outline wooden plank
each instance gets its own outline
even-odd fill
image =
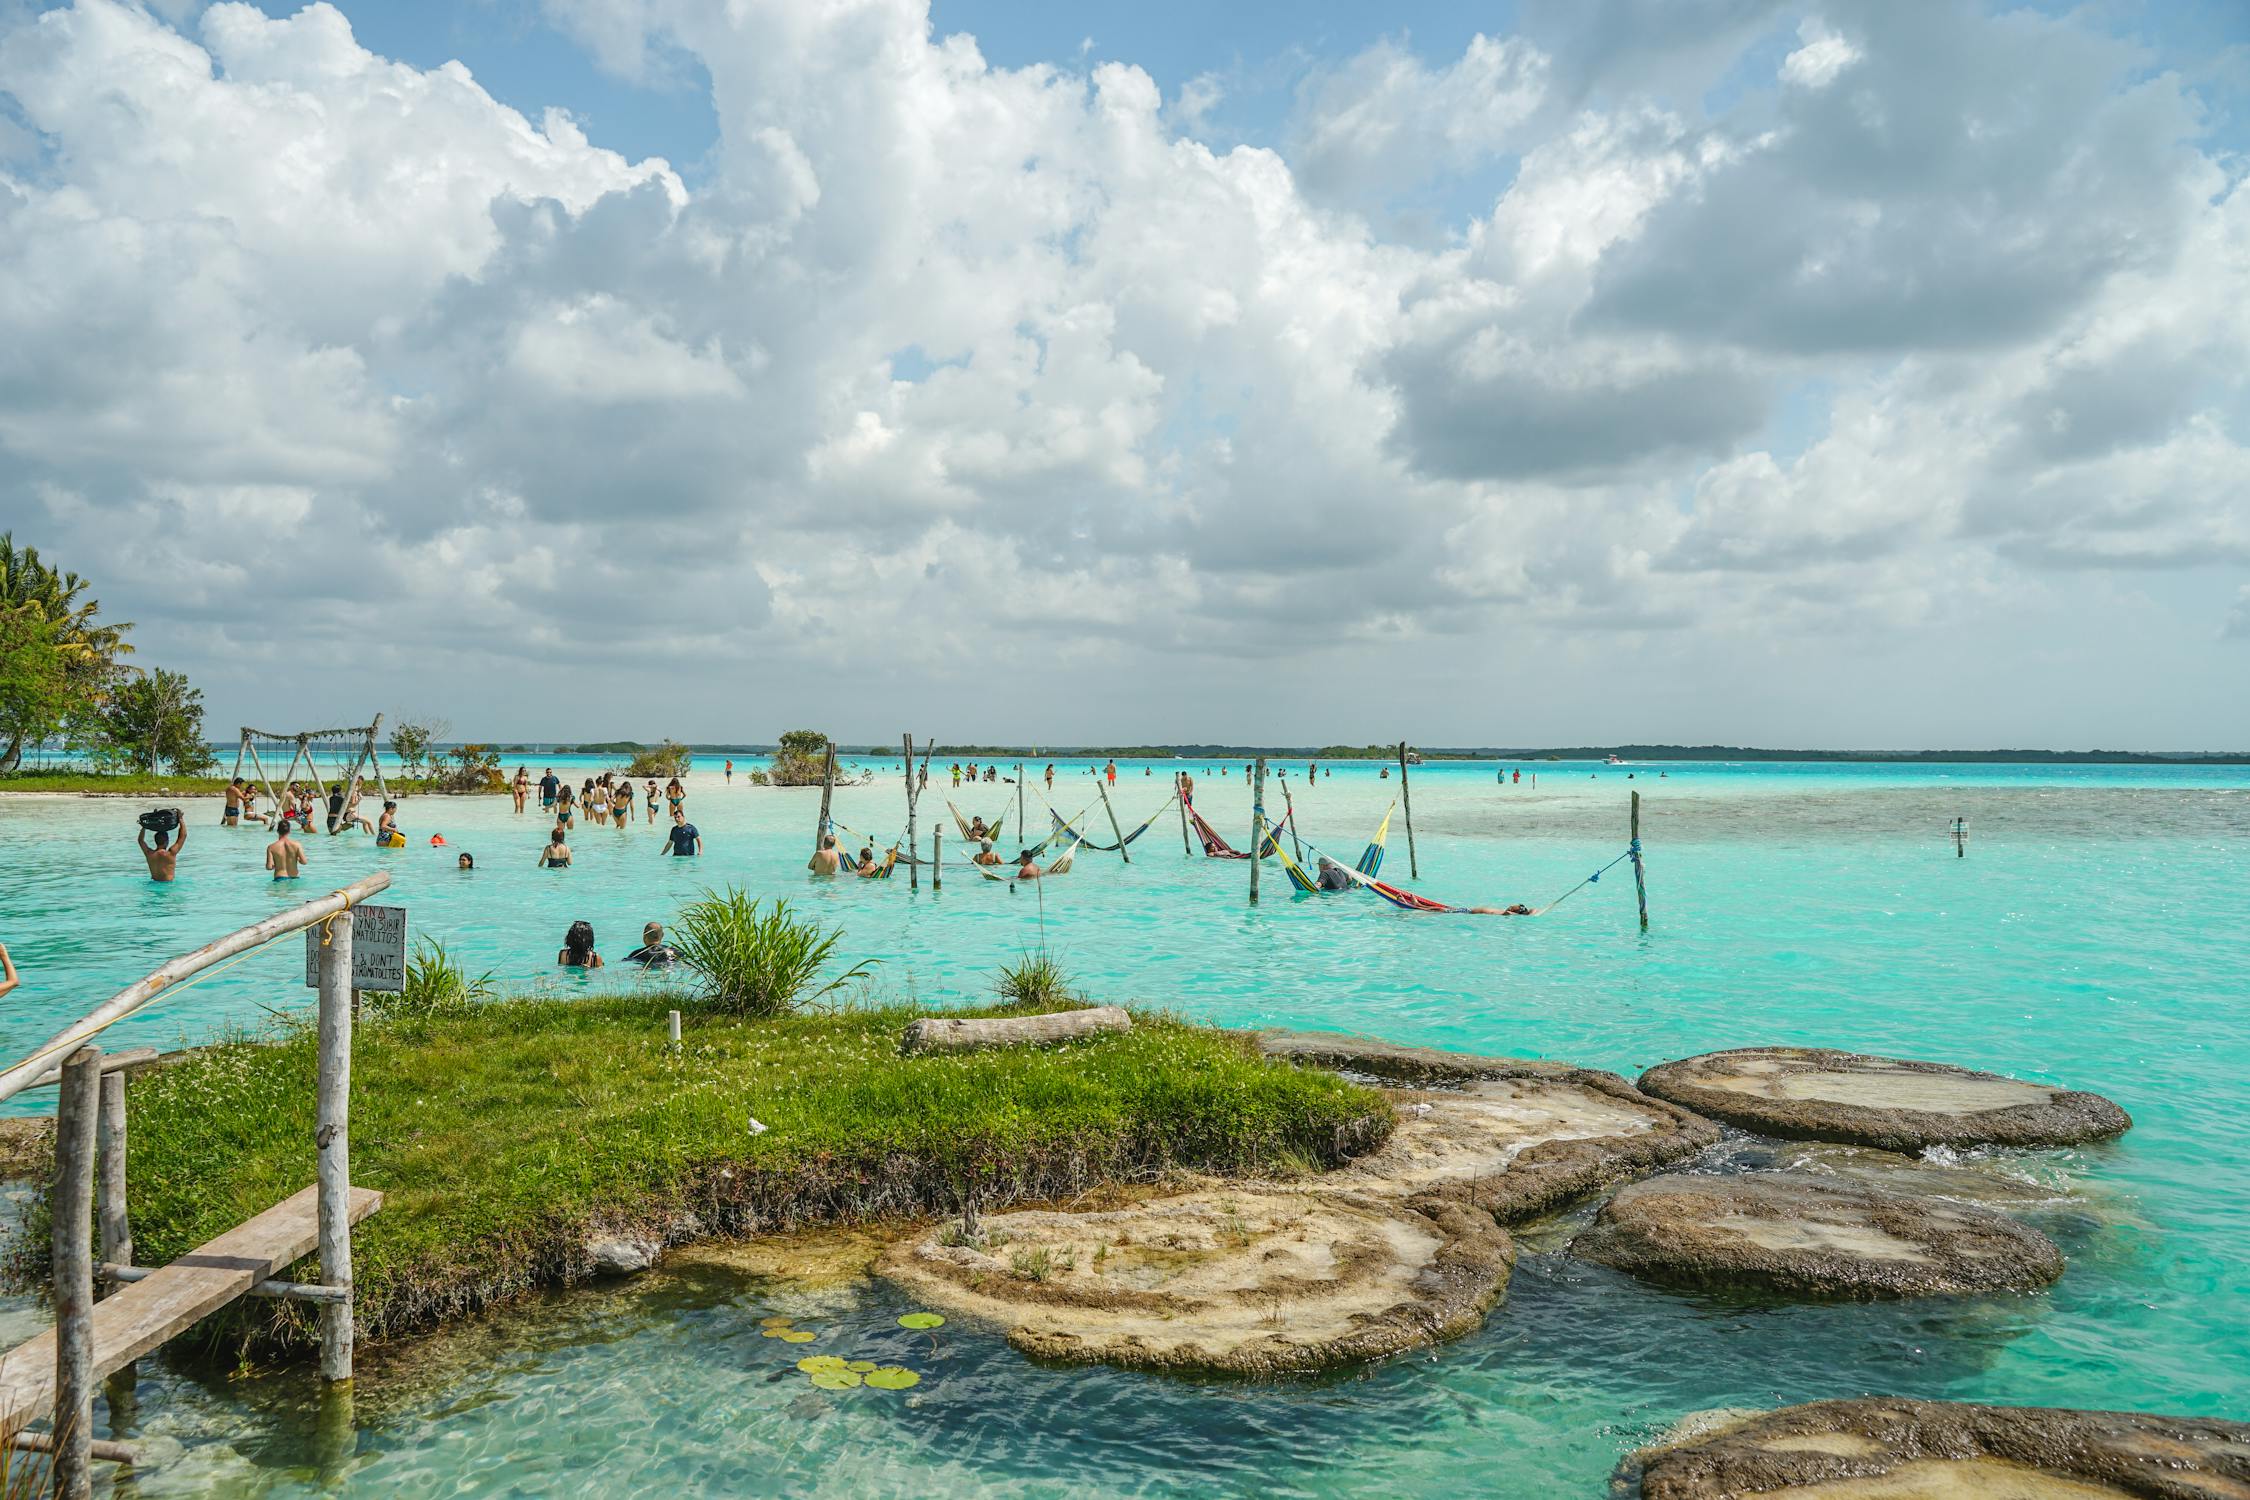
[[[140,1358],[311,1252],[318,1244],[317,1187],[311,1186],[94,1305],[92,1317],[95,1379],[99,1379]],[[0,1356],[0,1432],[14,1432],[32,1420],[48,1417],[54,1396],[56,1337],[51,1329]],[[380,1209],[384,1196],[376,1190],[352,1188],[349,1216],[354,1224]]]

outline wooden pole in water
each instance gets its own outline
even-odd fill
[[[1120,827],[1114,813],[1113,807],[1107,795],[1104,777],[1097,773],[1097,788],[1113,831],[1113,838],[1117,843],[1119,852],[1125,863],[1130,863],[1130,855],[1124,844]]]
[[[1965,819],[1957,817],[1954,829],[1958,858],[1965,858]]]
[[[942,889],[942,821],[933,825],[932,886],[933,894]]]
[[[1631,793],[1630,856],[1635,878],[1640,928],[1645,932],[1648,927],[1648,914],[1645,885],[1645,874],[1640,845],[1640,793],[1636,790]]]
[[[1184,855],[1192,858],[1194,851],[1189,832],[1189,828],[1185,773],[1175,772],[1175,800],[1178,805]]]
[[[816,850],[821,847],[830,827],[830,813],[835,767],[835,747],[832,739],[826,741],[822,796],[816,833]]]
[[[909,855],[910,890],[919,890],[918,835],[916,817],[918,798],[915,780],[911,733],[902,735],[902,761],[906,787],[907,805],[907,840]]]
[[[1403,741],[1398,745],[1398,757],[1402,786],[1402,797],[1409,848],[1410,876],[1418,880],[1418,866],[1412,818],[1407,743]]]
[[[321,1282],[349,1293],[352,1283],[348,1125],[352,1023],[352,966],[353,918],[348,908],[326,921],[318,971],[316,1126],[317,1219]],[[353,1373],[354,1316],[351,1302],[320,1303],[320,1375],[326,1382],[349,1382]]]
[[[1265,758],[1261,756],[1254,763],[1254,797],[1250,859],[1249,902],[1254,905],[1258,901],[1259,893],[1261,857],[1266,821],[1263,804],[1266,764]]]
[[[62,1065],[56,1130],[55,1175],[51,1190],[53,1299],[57,1329],[54,1429],[54,1493],[65,1500],[81,1500],[91,1494],[93,1400],[95,1387],[92,1329],[93,1301],[93,1193],[100,1083],[100,1048],[89,1044],[76,1050]]]
[[[1285,817],[1300,868],[1304,862],[1303,846],[1294,819],[1293,801],[1284,776],[1282,783],[1282,788],[1285,800]]]

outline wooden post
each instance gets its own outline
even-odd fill
[[[1631,793],[1630,856],[1635,878],[1640,927],[1645,932],[1648,927],[1648,914],[1645,885],[1645,874],[1640,845],[1640,793],[1636,790]]]
[[[1129,864],[1130,860],[1129,852],[1125,847],[1121,831],[1106,791],[1106,779],[1098,771],[1096,776],[1097,788],[1113,831],[1113,838],[1124,861]]]
[[[1175,801],[1178,805],[1180,825],[1183,843],[1183,855],[1193,858],[1194,850],[1189,831],[1187,799],[1183,777],[1185,773],[1175,772]]]
[[[1285,820],[1288,825],[1298,864],[1302,867],[1304,860],[1303,846],[1294,819],[1293,801],[1284,776],[1282,783],[1282,788],[1285,800]]]
[[[918,799],[915,781],[911,733],[902,734],[902,752],[907,801],[907,846],[911,857],[909,862],[910,890],[919,891],[918,839],[916,817]]]
[[[378,712],[369,728],[367,735],[365,759],[374,772],[379,800],[390,800],[376,744],[383,716]]]
[[[318,1247],[322,1283],[349,1291],[352,1284],[348,1131],[351,1047],[352,916],[347,908],[327,921],[320,953],[316,1117]],[[354,1327],[350,1301],[320,1304],[320,1375],[330,1383],[352,1379]]]
[[[104,1265],[132,1265],[133,1250],[126,1196],[127,1131],[125,1073],[114,1068],[102,1072],[95,1162],[99,1253]],[[137,1363],[129,1362],[113,1374],[107,1383],[113,1431],[123,1419],[137,1381]]]
[[[1255,762],[1254,796],[1250,858],[1249,899],[1254,906],[1259,897],[1261,857],[1266,822],[1263,805],[1266,761],[1261,755]]]
[[[942,889],[942,822],[933,825],[932,884],[933,894]]]
[[[1965,819],[1957,817],[1953,831],[1956,842],[1957,852],[1957,858],[1965,858]]]
[[[54,1429],[54,1493],[63,1500],[90,1498],[95,1380],[92,1331],[93,1299],[93,1197],[100,1086],[100,1048],[90,1044],[77,1049],[62,1065],[56,1130],[55,1175],[51,1190],[53,1298],[57,1330]]]
[[[820,848],[830,829],[830,813],[835,765],[835,746],[831,739],[826,744],[822,795],[814,849]]]
[[[1410,787],[1407,756],[1409,747],[1403,740],[1398,746],[1398,759],[1401,772],[1401,798],[1403,803],[1409,850],[1410,877],[1418,879],[1418,866],[1412,818]]]
[[[242,732],[242,737],[238,745],[237,755],[230,776],[234,778],[239,778],[244,757],[249,747],[249,731],[246,726]]]
[[[1025,830],[1024,815],[1024,785],[1025,767],[1023,762],[1018,762],[1018,777],[1016,778],[1018,806],[1018,840],[1022,839]]]

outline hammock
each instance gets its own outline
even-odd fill
[[[1010,862],[1000,867],[974,866],[978,873],[986,879],[999,883],[1009,883],[1016,879],[1015,871],[1020,867],[1020,862]],[[1073,843],[1051,864],[1046,867],[1043,878],[1070,873],[1071,864],[1080,845]],[[1033,850],[1034,859],[1045,845]]]
[[[1207,857],[1226,859],[1248,859],[1249,855],[1231,847],[1212,825],[1196,810],[1191,802],[1187,806],[1188,816],[1203,844],[1203,851]],[[1278,849],[1280,836],[1291,819],[1286,815],[1279,823],[1268,823],[1265,843],[1260,857],[1269,857]]]
[[[1379,873],[1385,851],[1385,843],[1393,812],[1398,804],[1396,798],[1386,812],[1375,834],[1368,844],[1354,867],[1359,874],[1374,876]]]
[[[1108,845],[1099,844],[1072,830],[1068,830],[1074,842],[1099,852],[1118,852],[1142,836],[1162,814],[1172,806],[1173,799],[1167,799],[1149,818],[1121,838],[1120,842]],[[1058,829],[1062,829],[1061,820],[1056,818]]]
[[[1464,912],[1469,909],[1445,904],[1393,886],[1339,863],[1337,867],[1358,884],[1366,887],[1393,904],[1408,910],[1448,913]],[[1299,889],[1311,892],[1319,890],[1317,882],[1277,846],[1274,852],[1281,860],[1292,881]],[[1320,853],[1317,848],[1308,844],[1317,858]]]
[[[961,836],[966,840],[974,841],[981,836],[972,833],[970,821],[963,817],[959,809],[948,799],[945,804],[953,816]],[[1006,816],[1005,810],[998,818],[989,824],[986,833],[982,836],[997,841]]]

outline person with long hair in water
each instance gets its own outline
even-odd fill
[[[567,931],[563,946],[558,953],[557,966],[589,970],[602,968],[605,964],[595,947],[595,933],[589,922],[580,920],[572,923]]]

